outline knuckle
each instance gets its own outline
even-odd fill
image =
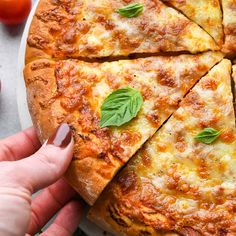
[[[4,161],[9,160],[9,161],[14,160],[16,159],[15,155],[10,146],[6,143],[2,141],[1,143],[0,141],[0,161]]]
[[[34,140],[29,133],[28,128],[27,130],[23,130],[22,133],[27,141],[27,142],[31,144],[32,148],[33,146],[36,151],[39,147],[39,141],[38,140]]]

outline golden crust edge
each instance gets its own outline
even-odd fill
[[[25,64],[27,64],[35,60],[40,59],[48,59],[52,58],[51,55],[47,54],[43,49],[41,49],[34,47],[30,46],[28,39],[30,35],[42,36],[43,39],[49,39],[52,37],[47,31],[47,30],[49,27],[50,22],[49,24],[48,22],[46,26],[45,23],[41,21],[37,18],[36,14],[41,11],[45,11],[53,7],[53,5],[49,2],[51,1],[44,0],[40,0],[38,4],[35,12],[31,22],[27,38],[27,43],[25,53]]]
[[[39,138],[42,143],[49,137],[57,126],[57,125],[51,114],[50,106],[43,109],[43,105],[48,101],[48,98],[52,97],[52,91],[56,89],[56,83],[54,73],[54,69],[52,69],[54,62],[46,59],[42,59],[37,61],[35,61],[27,64],[24,69],[24,76],[26,88],[27,96],[27,100],[28,106],[33,124],[36,129]],[[48,67],[37,70],[37,69],[33,70],[33,66],[38,63],[38,62],[42,64],[48,65]],[[51,119],[47,118],[51,116]]]
[[[88,219],[94,223],[99,227],[108,232],[117,236],[124,236],[128,235],[133,236],[139,235],[139,233],[146,230],[145,226],[137,224],[136,222],[132,222],[132,224],[129,228],[129,232],[128,234],[121,229],[125,229],[122,227],[121,227],[112,220],[111,217],[105,215],[106,211],[104,205],[101,207],[96,207],[91,210],[91,208],[89,211],[87,215],[87,219]],[[164,233],[154,232],[153,236],[180,236],[180,234],[173,232]],[[104,214],[105,217],[97,217],[96,211],[100,211],[100,215]],[[97,202],[99,203],[99,198],[98,201],[97,200],[96,205],[98,205]],[[108,220],[109,222],[109,223],[107,222]]]
[[[54,131],[60,123],[58,122],[56,112],[65,111],[60,105],[59,100],[55,99],[56,102],[53,103],[54,97],[57,93],[56,79],[54,74],[55,68],[55,63],[53,60],[43,59],[39,59],[25,65],[24,76],[26,86],[28,107],[30,112],[32,121],[41,142],[42,143],[46,141]],[[97,159],[90,158],[86,158],[81,160],[76,159],[72,161],[65,176],[65,177],[68,182],[85,200],[89,205],[93,205],[95,201],[108,183],[109,181],[95,172],[93,166],[98,165]],[[118,161],[113,163],[115,166],[111,171],[112,175],[114,175],[113,171],[120,168],[120,164]],[[91,176],[88,180],[87,176]]]
[[[107,179],[97,174],[94,170],[93,165],[98,165],[97,160],[98,159],[88,158],[90,157],[80,160],[72,160],[72,161],[65,175],[66,180],[70,183],[70,184],[83,198],[88,204],[92,206],[99,197],[101,193],[102,193],[104,189],[111,180],[112,179]],[[114,175],[113,170],[116,170],[120,168],[120,164],[119,166],[117,162],[116,168],[113,168],[111,172],[113,177]],[[90,176],[90,178],[89,179],[86,177]],[[79,169],[80,171],[77,170]]]

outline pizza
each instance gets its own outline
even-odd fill
[[[235,54],[236,50],[236,44],[235,46],[236,38],[236,1],[234,0],[224,0],[222,1],[223,15],[223,21],[225,38],[225,42],[223,47],[223,51],[229,54]]]
[[[74,158],[66,175],[68,180],[89,204],[93,204],[101,192],[120,167],[125,164],[147,139],[151,137],[155,132],[177,107],[179,102],[191,87],[213,66],[222,59],[222,54],[215,52],[207,52],[199,55],[182,55],[174,57],[151,57],[132,60],[123,60],[111,62],[95,63],[73,60],[64,60],[56,62],[46,59],[37,60],[28,64],[25,69],[25,77],[29,98],[31,111],[33,115],[34,123],[42,135],[41,140],[45,140],[48,136],[62,121],[68,123],[73,130],[76,143],[74,149]],[[134,88],[142,93],[143,105],[137,117],[129,122],[128,126],[100,128],[99,122],[101,114],[100,108],[105,98],[113,91],[128,86]]]
[[[223,40],[222,16],[221,6],[220,4],[220,0],[197,0],[199,1],[191,0],[187,0],[183,1],[179,0],[163,0],[163,2],[174,7],[176,9],[177,9],[194,22],[195,22],[200,26],[208,33],[212,36],[218,45],[222,46]]]
[[[59,58],[71,57],[76,58],[91,58],[115,56],[125,56],[136,53],[148,53],[186,51],[194,53],[210,50],[217,50],[219,48],[211,37],[196,24],[174,9],[167,6],[158,0],[141,0],[144,9],[142,14],[138,17],[126,18],[117,13],[116,10],[132,1],[115,0],[65,1],[41,0],[38,7],[31,26],[28,38],[28,45],[26,55],[27,62],[33,59],[38,58],[52,57]]]
[[[93,205],[89,217],[99,226],[118,235],[180,235],[227,236],[236,235],[235,220],[236,187],[234,181],[235,175],[235,117],[234,110],[236,97],[235,93],[236,65],[232,65],[236,55],[236,4],[235,0],[90,0],[40,0],[29,30],[26,47],[24,76],[29,110],[35,127],[42,144],[51,135],[56,127],[62,123],[68,123],[72,131],[75,143],[73,159],[64,177],[89,205]]]
[[[236,175],[236,134],[235,119],[231,89],[231,62],[225,59],[217,65],[204,77],[200,81],[183,100],[175,113],[144,147],[136,155],[124,170],[119,174],[93,207],[90,213],[90,218],[104,227],[124,235],[160,235],[159,232],[169,232],[174,231],[182,235],[236,235],[235,226],[236,222],[234,206],[236,206],[235,193],[236,185],[235,181]],[[194,138],[204,129],[214,129],[220,132],[215,140],[210,145]]]

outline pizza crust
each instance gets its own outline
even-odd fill
[[[153,57],[131,60],[124,60],[102,63],[91,63],[75,60],[65,60],[55,62],[51,60],[42,59],[31,62],[25,67],[25,77],[29,106],[32,118],[40,136],[43,141],[49,137],[52,132],[60,123],[65,122],[69,124],[73,132],[75,141],[73,160],[66,174],[66,178],[85,200],[92,205],[105,187],[117,172],[143,144],[146,140],[152,136],[155,132],[177,107],[179,102],[185,94],[203,74],[224,56],[220,53],[210,52],[198,55],[184,55],[173,57]],[[126,86],[130,86],[141,92],[144,102],[138,116],[129,122],[129,126],[100,128],[99,124],[100,118],[100,107],[105,98],[113,91]]]
[[[52,134],[54,130],[58,125],[56,121],[56,117],[52,114],[50,105],[50,101],[54,94],[57,89],[56,86],[56,82],[54,74],[54,67],[55,63],[53,61],[45,59],[40,60],[31,62],[32,63],[27,64],[24,70],[24,75],[27,92],[27,97],[28,105],[34,127],[36,128],[37,132],[39,138],[42,143],[46,141],[51,134]]]
[[[195,23],[191,21],[174,9],[167,6],[160,1],[144,0],[140,0],[144,7],[144,12],[139,17],[129,18],[128,19],[119,15],[116,10],[127,4],[124,0],[114,1],[106,0],[100,1],[79,1],[78,3],[74,1],[65,1],[41,0],[38,6],[29,31],[28,41],[28,45],[26,53],[26,62],[47,56],[59,59],[72,58],[95,58],[108,57],[127,56],[132,54],[170,52],[179,52],[188,51],[192,53],[196,53],[211,50],[218,50],[219,47],[210,36]]]
[[[212,33],[219,45],[215,44],[214,40],[196,24],[189,20],[176,10],[165,5],[158,0],[140,0],[148,11],[148,17],[129,19],[130,24],[125,24],[127,20],[118,15],[115,16],[115,23],[124,30],[119,32],[119,40],[114,42],[112,36],[108,43],[99,42],[101,34],[108,35],[113,30],[109,13],[114,5],[116,9],[133,1],[127,0],[110,1],[106,0],[97,3],[111,6],[106,13],[109,17],[105,19],[100,17],[98,22],[96,17],[105,10],[95,5],[91,7],[92,21],[88,23],[82,18],[89,18],[90,14],[84,12],[84,4],[90,1],[58,0],[41,0],[38,6],[30,28],[26,51],[26,63],[24,74],[29,108],[33,122],[42,143],[46,141],[60,123],[65,122],[69,123],[75,137],[75,155],[66,176],[67,180],[88,203],[92,205],[113,176],[129,159],[155,131],[176,108],[180,99],[198,79],[198,71],[205,71],[201,76],[223,57],[223,54],[210,52],[203,60],[198,59],[204,54],[195,55],[195,64],[198,60],[197,70],[187,71],[191,66],[191,60],[186,56],[186,72],[182,71],[185,80],[182,85],[177,75],[174,80],[170,75],[182,69],[181,63],[175,63],[166,69],[167,60],[163,60],[163,64],[155,80],[166,85],[166,91],[170,91],[175,86],[183,86],[183,94],[174,95],[175,99],[162,99],[159,105],[166,114],[158,125],[155,114],[151,116],[151,122],[155,126],[154,131],[148,131],[144,139],[139,143],[139,147],[133,145],[133,153],[122,159],[117,158],[106,159],[102,152],[101,159],[92,157],[91,151],[95,153],[103,147],[101,142],[104,137],[100,137],[98,142],[93,138],[89,141],[91,135],[80,130],[93,126],[88,123],[86,127],[82,125],[75,128],[77,122],[82,122],[82,118],[87,119],[87,117],[82,117],[71,115],[83,101],[73,97],[84,89],[73,91],[73,94],[63,92],[67,82],[67,72],[76,71],[76,64],[81,67],[80,79],[86,81],[93,80],[95,75],[91,72],[83,74],[83,68],[90,67],[94,69],[100,67],[101,63],[87,64],[86,62],[70,60],[74,58],[86,60],[101,58],[105,60],[114,60],[121,56],[125,56],[127,66],[130,60],[126,56],[133,54],[138,57],[147,57],[154,53],[161,53],[169,58],[177,57],[181,52],[188,51],[192,53],[221,49],[222,40],[220,31]],[[95,206],[88,216],[101,227],[117,235],[148,235],[165,236],[188,235],[201,236],[194,228],[194,225],[182,226],[172,233],[174,221],[165,214],[153,212],[143,206],[141,215],[136,214],[137,219],[145,219],[147,223],[132,221],[121,212],[119,207],[116,203],[120,193],[115,196],[109,186],[102,194]],[[223,0],[225,42],[222,50],[227,54],[235,54],[236,50],[235,46],[234,27],[235,22],[234,9],[228,5],[236,4],[234,0]],[[133,175],[137,169],[133,169],[125,176],[120,175],[125,189],[129,190],[137,187],[136,179]],[[109,72],[110,78],[109,86],[114,90],[120,87],[122,79],[118,79],[112,74],[114,70],[122,73],[123,68],[113,66]],[[99,33],[93,37],[88,37],[89,28],[94,22],[99,26],[93,31]],[[154,87],[145,88],[145,84],[141,84],[140,88],[147,91],[142,92],[143,96],[150,96],[150,88]],[[127,34],[137,26],[143,27],[136,35]],[[157,12],[151,9],[153,3],[162,17],[152,18]],[[160,224],[158,231],[151,226],[157,218]],[[58,67],[60,63],[65,67],[65,71],[58,75],[59,71]],[[82,36],[82,41],[78,40],[76,28]],[[144,156],[143,163],[149,165],[149,159]],[[180,9],[188,18],[188,9]],[[104,96],[99,100],[104,100],[106,94],[102,87],[96,90],[104,91]],[[148,69],[152,73],[158,66]],[[191,84],[187,83],[187,78],[192,78]],[[165,53],[169,51],[174,52],[172,56]],[[111,201],[113,205],[111,209],[107,209]],[[131,208],[129,203],[121,207]],[[107,62],[107,67],[116,64]],[[145,189],[152,194],[152,188]],[[205,27],[193,18],[192,20]],[[101,105],[99,101],[94,107]],[[100,113],[96,111],[95,117]],[[103,30],[104,24],[107,31]],[[155,42],[154,35],[158,38]],[[138,60],[133,62],[138,65]],[[125,79],[130,80],[130,75]],[[207,56],[211,59],[207,62]],[[88,97],[93,98],[90,93]],[[79,155],[84,157],[78,159]],[[146,68],[142,64],[141,68]],[[193,4],[196,2],[188,1]],[[98,74],[102,72],[98,70]]]
[[[51,58],[51,55],[46,51],[45,50],[46,45],[48,45],[52,39],[52,36],[49,34],[48,29],[49,28],[51,23],[45,23],[39,19],[34,14],[29,31],[29,36],[28,34],[26,49],[25,60],[25,64],[27,64],[32,61],[35,60],[40,59]],[[39,1],[36,11],[36,15],[38,11],[48,11],[53,8],[53,5],[49,3],[51,2],[49,1]]]
[[[229,60],[224,60],[217,65],[204,77],[198,83],[182,101],[179,108],[173,115],[133,158],[128,164],[112,181],[89,212],[89,219],[108,230],[118,232],[124,235],[163,235],[160,233],[172,230],[184,236],[193,235],[221,235],[222,230],[230,235],[235,235],[235,223],[234,212],[228,207],[236,204],[234,197],[236,187],[234,182],[236,162],[236,131],[230,82],[231,72],[231,64]],[[200,143],[194,140],[194,136],[205,127],[213,127],[218,130],[223,130],[220,138],[210,145]]]

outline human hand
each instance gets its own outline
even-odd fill
[[[60,211],[57,217],[50,227],[40,235],[47,236],[71,236],[76,229],[80,220],[81,214],[81,203],[77,201],[72,200],[76,193],[61,177],[67,169],[72,158],[73,148],[74,144],[69,126],[66,124],[62,124],[48,141],[40,148],[40,143],[33,128],[28,129],[4,140],[0,141],[0,236],[13,236],[34,235],[46,224],[57,211]],[[36,198],[32,200],[31,195],[41,189],[47,187]]]

